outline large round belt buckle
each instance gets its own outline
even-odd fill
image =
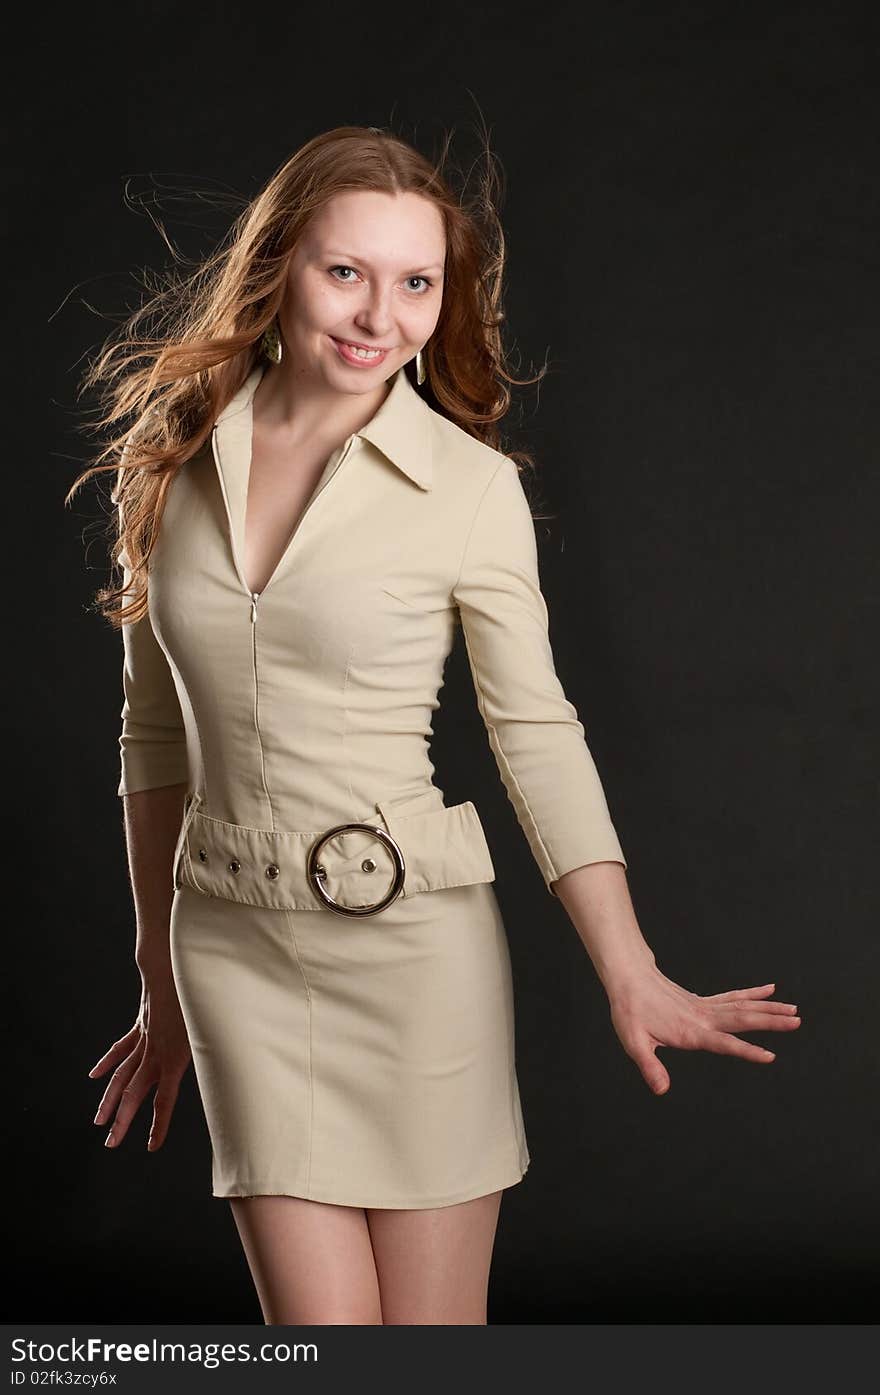
[[[387,831],[374,825],[356,822],[337,825],[325,831],[312,846],[308,854],[307,873],[310,883],[323,903],[332,910],[342,915],[361,916],[376,914],[396,899],[403,889],[405,874],[405,861],[400,847]],[[387,893],[380,901],[364,906],[344,906],[331,897],[325,886],[326,871],[320,862],[320,852],[325,843],[335,836],[348,831],[359,831],[368,832],[389,850],[395,865],[394,879]]]

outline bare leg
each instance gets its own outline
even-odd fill
[[[362,1208],[323,1203],[295,1197],[267,1195],[229,1200],[267,1324],[294,1325],[342,1324],[349,1325],[381,1325],[382,1317],[377,1275],[366,1217]]]
[[[418,1324],[485,1325],[487,1321],[487,1294],[489,1273],[502,1192],[498,1191],[464,1203],[428,1210],[365,1209],[378,1277],[384,1325]]]

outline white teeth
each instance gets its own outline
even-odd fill
[[[351,344],[346,343],[346,347],[353,353],[360,358],[371,359],[380,356],[382,351],[376,350],[369,350],[363,349]]]

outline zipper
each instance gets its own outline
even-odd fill
[[[334,469],[309,501],[296,525],[272,574],[261,592],[250,591],[237,553],[232,515],[216,442],[217,429],[216,425],[212,431],[212,452],[226,512],[230,544],[234,566],[240,582],[250,601],[250,617],[252,629],[253,721],[260,757],[261,779],[268,807],[271,826],[274,831],[275,821],[271,795],[267,784],[264,752],[259,723],[259,685],[257,651],[257,602],[277,575],[288,556],[296,536],[310,510],[338,472],[358,438],[357,433],[353,433],[348,439]],[[246,528],[247,494],[245,489],[245,516],[242,522],[242,536]]]
[[[259,720],[259,688],[256,623],[257,617],[257,602],[261,593],[251,593],[252,656],[253,696],[253,723],[259,752],[262,783],[268,807],[271,827],[275,829],[275,819],[272,801],[266,777],[265,759]]]
[[[212,452],[226,512],[230,544],[235,569],[243,589],[249,597],[251,604],[251,622],[256,623],[256,601],[274,581],[283,564],[287,559],[297,534],[314,505],[338,473],[358,437],[358,433],[353,433],[346,442],[343,451],[332,472],[310,499],[298,521],[273,571],[262,592],[254,593],[250,591],[237,553],[232,515],[216,442],[217,430],[216,425],[211,432]],[[244,507],[245,516],[242,522],[242,536],[246,528],[247,494],[245,489]]]

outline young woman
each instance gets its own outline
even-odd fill
[[[761,1063],[774,1056],[736,1033],[798,1027],[795,1005],[771,1001],[772,984],[700,998],[663,976],[640,932],[628,892],[624,858],[581,724],[555,673],[537,567],[534,527],[516,453],[502,453],[498,425],[510,403],[500,335],[503,240],[488,178],[472,205],[410,144],[378,128],[340,127],[310,141],[265,185],[211,261],[139,312],[89,372],[88,383],[106,382],[105,445],[89,472],[115,469],[121,585],[98,594],[124,641],[121,777],[143,991],[136,1023],[89,1072],[109,1079],[96,1118],[118,1147],[145,1096],[156,1087],[149,1147],[160,1148],[191,1055],[212,1141],[214,1195],[229,1199],[267,1323],[482,1324],[500,1197],[529,1167],[516,1075],[510,963],[489,850],[473,803],[445,806],[428,753],[432,712],[459,623],[497,767],[546,886],[564,905],[608,993],[615,1031],[654,1092],[669,1088],[657,1045],[723,1052]]]

